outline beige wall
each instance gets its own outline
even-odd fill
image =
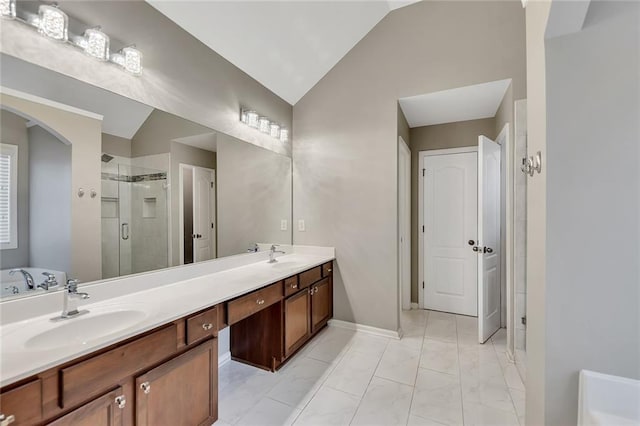
[[[51,106],[42,104],[5,94],[0,94],[0,102],[31,117],[51,132],[72,144],[71,202],[71,244],[72,248],[71,271],[67,271],[69,276],[85,281],[93,281],[101,278],[101,216],[100,203],[101,183],[100,168],[96,166],[101,153],[101,121]],[[81,198],[76,195],[79,188],[85,189],[85,196]],[[95,198],[90,198],[89,193],[93,189],[98,193]]]
[[[418,216],[418,180],[421,173],[419,166],[419,157],[420,151],[474,146],[478,145],[478,135],[484,135],[493,139],[495,130],[495,122],[494,118],[483,119],[414,128],[410,130],[412,166],[411,197],[411,213],[412,245],[411,254],[412,260],[411,264],[412,302],[418,303]]]
[[[12,268],[30,266],[29,259],[29,152],[28,135],[26,125],[26,120],[18,115],[3,109],[0,113],[1,126],[0,127],[0,142],[18,146],[17,218],[18,232],[18,245],[16,249],[4,249],[0,251],[0,269],[8,269]]]
[[[171,241],[172,247],[172,254],[171,265],[180,265],[180,243],[179,236],[182,231],[179,222],[179,208],[180,204],[179,195],[179,164],[185,164],[212,169],[216,170],[216,153],[175,142],[170,142],[170,149],[171,166],[170,177],[170,186],[173,190],[171,193],[171,223],[170,228],[172,237]]]
[[[113,135],[102,133],[102,152],[113,155],[129,158],[131,157],[131,140],[120,137]]]
[[[540,174],[527,180],[527,270],[527,334],[526,338],[527,358],[526,393],[526,425],[546,425],[545,410],[545,355],[546,347],[545,258],[546,220],[546,178],[547,170],[545,166]],[[526,10],[527,94],[527,142],[529,155],[538,151],[546,152],[546,112],[545,49],[544,38],[551,2],[546,0],[528,2]]]
[[[243,253],[255,243],[291,244],[291,159],[286,157],[243,142],[226,135],[217,134],[217,177],[218,256],[226,256]],[[288,221],[288,228],[285,232],[280,229],[280,222],[283,218]]]
[[[584,369],[640,380],[640,177],[640,125],[640,1],[594,1],[590,3],[582,31],[546,40],[546,148],[543,152],[546,168],[545,320],[545,425],[574,425],[577,421],[580,370]],[[638,411],[640,401],[636,399],[635,406]]]
[[[403,138],[403,139],[408,146],[410,146],[410,129],[408,123],[404,114],[399,104],[398,103],[397,112],[397,116],[398,136]]]
[[[77,49],[71,49],[68,45],[53,43],[19,22],[3,21],[0,30],[1,39],[0,51],[75,78],[154,107],[186,118],[260,146],[290,155],[291,142],[284,144],[241,123],[239,117],[241,105],[256,110],[291,129],[292,109],[290,105],[189,34],[144,1],[86,1],[66,0],[57,2],[63,10],[89,27],[100,26],[124,44],[135,44],[144,54],[144,72],[142,77],[131,76],[117,68],[94,60]]]
[[[374,28],[310,91],[294,106],[294,222],[303,218],[306,222],[306,232],[294,231],[294,243],[335,246],[337,255],[334,296],[335,318],[390,330],[398,329],[397,240],[397,102],[399,98],[512,77],[514,98],[523,98],[525,93],[525,49],[524,12],[518,0],[500,2],[428,1],[417,3],[391,12]]]

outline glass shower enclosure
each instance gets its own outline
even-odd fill
[[[130,159],[120,159],[104,154],[102,165],[102,197],[101,201],[102,217],[102,275],[104,279],[168,267],[168,195],[167,172],[122,163]]]

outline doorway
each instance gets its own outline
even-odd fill
[[[411,310],[411,153],[409,147],[402,137],[398,137],[398,186],[398,244],[399,262],[400,304],[402,310]]]
[[[216,208],[215,171],[211,169],[184,164],[179,165],[179,225],[181,230],[180,235],[180,264],[188,264],[216,258],[216,220],[215,216]]]

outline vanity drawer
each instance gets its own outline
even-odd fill
[[[167,327],[141,338],[66,368],[60,369],[60,408],[66,408],[71,407],[107,391],[120,380],[157,363],[169,357],[177,351],[177,327],[174,323]]]
[[[322,277],[327,277],[331,275],[333,271],[333,262],[329,262],[322,265]]]
[[[283,281],[277,283],[251,293],[229,302],[227,307],[228,313],[228,324],[232,325],[283,299]]]
[[[31,425],[39,422],[42,417],[42,389],[41,380],[37,379],[9,391],[3,392],[0,396],[0,412],[7,417],[13,416],[14,420],[11,425]]]
[[[284,292],[285,297],[287,297],[298,292],[299,291],[301,287],[299,285],[298,276],[294,276],[288,278],[284,280]]]
[[[314,283],[320,280],[322,277],[321,267],[319,266],[299,274],[299,280],[300,288],[305,288]]]
[[[204,339],[208,337],[217,335],[218,327],[218,311],[217,306],[192,316],[186,320],[186,342],[188,346],[196,342]]]

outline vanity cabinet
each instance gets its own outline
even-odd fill
[[[217,418],[217,339],[208,341],[169,361],[135,378],[136,397],[135,401],[136,425],[140,426],[169,425],[211,425]]]
[[[124,396],[122,387],[117,387],[116,389],[101,396],[90,402],[83,405],[53,422],[49,423],[50,426],[123,426],[123,412],[127,402]]]
[[[286,299],[284,303],[284,347],[285,357],[289,356],[305,342],[309,337],[311,333],[311,325],[309,320],[311,313],[311,290],[304,290]]]
[[[310,287],[311,301],[311,329],[312,333],[315,333],[327,324],[332,315],[332,284],[330,278],[327,277],[316,283]]]
[[[0,396],[0,413],[4,418],[0,417],[0,420],[9,421],[12,417],[11,425],[30,425],[39,422],[42,417],[42,383],[40,379],[35,379],[27,383],[8,391],[3,392]]]

